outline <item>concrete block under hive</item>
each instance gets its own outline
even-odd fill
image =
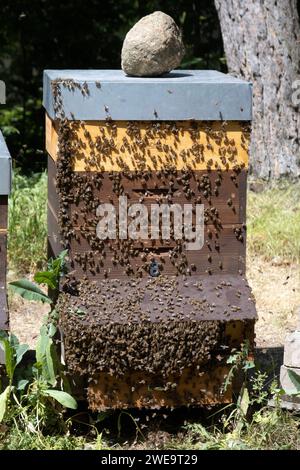
[[[67,364],[71,373],[82,375],[88,384],[88,400],[91,408],[176,406],[190,404],[220,403],[230,400],[230,392],[220,395],[221,385],[228,370],[226,359],[232,347],[238,347],[246,338],[253,346],[255,307],[245,276],[245,212],[249,138],[251,114],[251,84],[217,72],[197,71],[177,71],[162,78],[128,78],[120,71],[46,71],[44,77],[44,105],[46,109],[46,142],[49,174],[48,211],[49,254],[57,255],[64,246],[69,249],[70,273],[59,299],[60,320]],[[149,219],[147,237],[135,239],[100,239],[96,232],[100,219],[98,206],[110,203],[116,210],[116,222],[120,216],[120,196],[126,199],[127,209],[138,203],[149,209],[154,204],[179,206],[204,204],[204,246],[197,250],[187,250],[184,240],[175,239],[172,229],[170,239],[151,238],[153,220]],[[196,222],[193,210],[191,223]]]
[[[7,303],[6,280],[7,247],[7,226],[8,204],[8,198],[11,188],[11,158],[3,137],[0,131],[0,330],[8,330],[8,312]],[[4,361],[4,357],[1,353],[1,348],[0,350],[0,364]]]

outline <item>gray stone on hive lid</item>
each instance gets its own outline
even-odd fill
[[[157,11],[140,19],[127,34],[124,41],[121,56],[122,68],[126,74],[134,76],[159,76],[176,68],[180,65],[182,59],[185,51],[180,30],[172,18],[161,11]]]

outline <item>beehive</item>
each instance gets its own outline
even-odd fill
[[[255,313],[254,302],[245,276],[246,208],[246,187],[251,111],[251,84],[214,71],[177,71],[160,78],[127,78],[122,71],[97,71],[44,71],[44,104],[46,111],[46,146],[49,156],[48,215],[49,255],[57,255],[64,246],[69,249],[71,271],[62,289],[58,304],[66,360],[70,373],[81,376],[88,382],[88,398],[91,409],[170,406],[227,402],[230,398],[230,390],[222,396],[220,389],[229,367],[225,362],[232,347],[238,347],[246,339],[253,345]],[[119,196],[126,196],[128,208],[139,202],[148,208],[153,204],[204,205],[204,246],[197,250],[187,250],[184,242],[171,236],[169,240],[151,237],[151,220],[148,236],[141,239],[100,239],[97,235],[97,226],[100,218],[97,211],[100,204],[111,203],[119,217]]]
[[[11,158],[3,137],[0,131],[0,330],[8,330],[8,313],[7,306],[6,283],[6,269],[7,227],[8,203],[8,198],[11,188]]]

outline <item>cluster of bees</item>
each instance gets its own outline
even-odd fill
[[[81,280],[72,295],[67,292],[61,293],[57,307],[65,337],[66,360],[70,369],[78,374],[94,377],[101,371],[115,377],[121,377],[129,371],[143,371],[169,380],[170,376],[179,377],[184,370],[192,367],[196,374],[201,373],[208,361],[221,361],[224,357],[224,352],[237,345],[224,334],[225,322],[244,321],[241,305],[241,294],[235,278],[219,277],[212,285],[212,279],[207,277],[181,277],[175,278],[161,276],[142,280],[132,278],[127,281],[118,279],[93,281]],[[249,287],[243,294],[250,296],[244,306],[248,310],[252,300]]]
[[[164,377],[179,376],[184,369],[191,367],[200,372],[202,366],[210,360],[212,352],[221,339],[221,321],[197,321],[195,312],[183,312],[183,297],[177,291],[177,299],[174,295],[174,280],[160,279],[160,292],[155,292],[157,288],[157,280],[150,279],[150,283],[143,286],[137,281],[122,282],[102,281],[95,283],[81,281],[77,297],[62,293],[59,300],[58,308],[61,313],[61,323],[65,337],[66,358],[69,368],[77,373],[94,377],[96,372],[106,372],[113,376],[120,377],[130,370],[139,371]],[[164,312],[157,315],[158,310],[153,306],[152,299],[163,292],[165,305]],[[147,313],[147,307],[142,308],[144,292],[152,294],[151,308]],[[203,310],[210,308],[203,302]],[[85,326],[80,328],[80,324]]]
[[[158,245],[132,240],[100,240],[96,235],[96,210],[100,202],[114,202],[119,195],[133,196],[126,190],[136,182],[140,190],[134,202],[142,202],[148,197],[159,203],[174,203],[179,192],[186,202],[205,203],[204,220],[207,232],[206,244],[209,248],[208,263],[212,262],[213,255],[220,252],[219,235],[223,228],[220,214],[213,202],[219,195],[225,171],[229,172],[233,187],[238,188],[240,174],[245,168],[244,163],[238,163],[235,142],[227,137],[226,122],[216,131],[211,123],[190,122],[186,128],[175,122],[148,122],[142,133],[140,123],[128,122],[121,145],[117,145],[118,125],[108,117],[99,127],[97,136],[93,137],[83,121],[68,121],[63,110],[62,86],[73,91],[77,89],[85,96],[90,95],[87,84],[81,85],[72,80],[57,80],[52,83],[55,113],[58,124],[57,187],[59,198],[59,226],[64,245],[69,249],[73,268],[80,266],[83,273],[80,280],[72,278],[59,299],[58,308],[61,312],[61,322],[65,338],[66,360],[71,371],[92,377],[103,371],[120,378],[130,370],[168,377],[180,375],[184,369],[192,367],[198,372],[209,361],[220,342],[222,334],[222,322],[217,319],[201,321],[203,313],[213,316],[216,305],[206,301],[201,285],[195,286],[201,297],[197,300],[182,295],[170,284],[177,282],[162,276],[143,285],[137,279],[149,276],[149,269],[154,260],[158,261],[159,271],[163,273],[165,258],[159,255],[163,240],[158,240]],[[184,248],[184,240],[174,240],[171,235],[171,242],[163,241],[175,273],[193,278],[192,274],[197,272],[197,263],[189,263]],[[110,280],[108,256],[112,266],[120,266],[128,279],[122,283],[116,280]],[[191,143],[189,148],[180,149],[180,137],[187,129]],[[246,124],[241,139],[241,147],[247,150],[249,129]],[[239,305],[224,305],[225,316],[240,310]],[[232,226],[233,234],[243,243],[243,229]],[[73,248],[75,242],[79,244],[86,239],[89,248],[82,251]],[[84,162],[84,171],[73,171],[76,158]],[[216,144],[219,154],[213,158],[204,157],[207,151],[213,151]],[[229,197],[226,205],[235,213],[234,201]],[[145,294],[149,295],[150,312],[144,304]],[[217,292],[217,297],[230,286],[224,284]],[[88,281],[93,275],[103,279],[94,283]],[[205,131],[206,143],[200,143],[200,134]],[[200,173],[196,168],[204,162],[206,169]],[[107,170],[112,162],[118,171]],[[222,273],[223,266],[220,260],[217,273]],[[102,191],[108,180],[109,190]],[[209,268],[206,273],[213,274],[213,270]],[[134,261],[138,258],[142,261],[138,264]],[[182,166],[178,170],[179,159]]]
[[[238,189],[238,177],[245,165],[237,161],[237,151],[234,140],[228,138],[225,121],[216,131],[211,123],[200,123],[192,121],[188,124],[171,122],[156,122],[138,123],[131,121],[127,123],[121,145],[117,144],[118,125],[109,118],[99,126],[97,135],[93,137],[83,121],[68,121],[65,117],[63,109],[61,86],[73,91],[79,89],[85,96],[89,95],[88,85],[69,80],[52,81],[55,111],[59,124],[59,143],[57,169],[57,189],[60,201],[60,207],[58,215],[62,238],[66,246],[70,248],[72,240],[78,242],[72,249],[74,267],[78,266],[91,277],[110,277],[110,267],[117,266],[122,270],[122,275],[142,277],[149,274],[153,252],[163,273],[165,257],[161,256],[159,246],[169,247],[169,258],[174,267],[174,274],[191,274],[197,271],[197,264],[188,262],[184,248],[184,238],[175,241],[171,228],[171,241],[151,240],[151,244],[129,240],[106,241],[100,240],[96,234],[97,217],[96,210],[100,202],[116,202],[116,198],[121,195],[127,196],[130,202],[144,202],[146,198],[152,197],[153,202],[171,204],[178,201],[178,194],[188,203],[205,204],[204,222],[207,227],[207,246],[214,248],[207,258],[210,264],[213,258],[213,251],[220,252],[219,237],[222,230],[222,221],[218,208],[213,205],[218,196],[223,182],[224,171],[229,171],[233,186]],[[187,130],[191,143],[190,147],[180,149],[180,137]],[[244,131],[241,136],[241,147],[247,149],[249,128],[244,124]],[[140,188],[140,196],[133,199],[133,192],[127,190],[128,186],[132,187],[135,181]],[[84,171],[73,171],[75,159],[84,161]],[[82,237],[88,242],[89,249],[81,250],[75,249]],[[212,158],[205,157],[206,150],[213,150],[217,145],[219,156]],[[232,228],[237,239],[243,243],[243,234],[240,228]],[[230,196],[226,202],[232,213],[236,213],[234,202]],[[195,169],[200,162],[205,162],[206,171],[199,172]],[[118,171],[106,170],[108,160]],[[207,143],[200,143],[200,136],[204,131]],[[220,259],[217,266],[220,273],[224,267]],[[208,265],[207,274],[213,274],[214,270]],[[182,169],[177,169],[178,159],[182,164]],[[136,262],[136,258],[142,258],[143,262]],[[111,184],[107,187],[107,179]],[[105,192],[102,188],[106,184]]]
[[[104,411],[113,409],[132,408],[143,408],[147,410],[154,409],[157,411],[147,414],[145,422],[140,421],[140,427],[143,428],[148,426],[149,421],[155,418],[160,422],[162,418],[167,419],[166,408],[172,410],[185,404],[187,407],[195,405],[204,404],[210,408],[213,403],[219,404],[223,398],[228,399],[228,389],[225,394],[222,388],[224,384],[224,370],[221,366],[218,370],[212,368],[210,362],[205,365],[205,370],[197,375],[193,369],[185,369],[181,376],[170,376],[166,379],[158,375],[150,374],[146,375],[142,372],[127,373],[121,379],[102,373],[90,378],[87,394],[90,409],[94,411]]]

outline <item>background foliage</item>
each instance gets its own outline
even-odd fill
[[[218,19],[213,0],[128,0],[63,0],[53,0],[49,2],[45,0],[1,0],[0,37],[0,78],[6,82],[7,94],[7,104],[0,109],[0,127],[5,136],[16,165],[27,172],[44,170],[46,163],[44,148],[44,112],[42,106],[42,77],[44,69],[91,68],[120,68],[120,53],[124,36],[139,18],[156,10],[161,10],[172,16],[182,29],[186,46],[186,55],[182,64],[182,68],[211,68],[219,70],[226,70],[222,41]]]

